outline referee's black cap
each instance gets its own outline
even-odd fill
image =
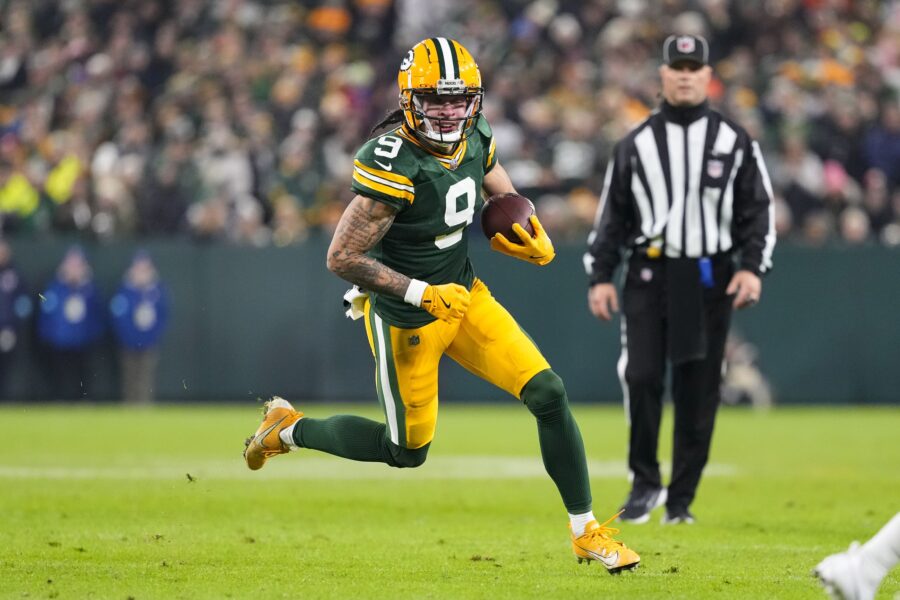
[[[697,64],[703,66],[708,64],[709,56],[709,45],[706,39],[700,36],[692,35],[671,35],[665,41],[663,45],[663,63],[670,66],[680,63],[688,62]]]

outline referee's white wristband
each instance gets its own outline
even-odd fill
[[[423,296],[425,291],[428,286],[426,282],[414,279],[412,279],[405,293],[404,301],[414,306],[420,307]]]

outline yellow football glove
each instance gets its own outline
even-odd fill
[[[471,300],[469,291],[463,286],[454,283],[439,285],[428,285],[425,289],[421,301],[421,307],[434,316],[451,324],[461,320],[469,306]]]
[[[492,249],[501,253],[542,266],[547,264],[553,260],[555,256],[553,245],[542,226],[536,215],[531,215],[530,221],[535,233],[533,238],[518,222],[512,225],[513,230],[518,236],[522,243],[514,243],[508,240],[502,233],[498,233],[493,236],[490,243]]]

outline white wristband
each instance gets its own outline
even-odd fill
[[[414,306],[420,307],[425,290],[429,286],[426,282],[414,279],[412,279],[405,293],[404,301]]]

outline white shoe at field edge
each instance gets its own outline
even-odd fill
[[[873,581],[873,576],[872,572],[867,572],[859,544],[854,541],[847,551],[831,555],[822,560],[815,568],[813,572],[819,579],[828,594],[838,600],[873,600],[881,579]]]

